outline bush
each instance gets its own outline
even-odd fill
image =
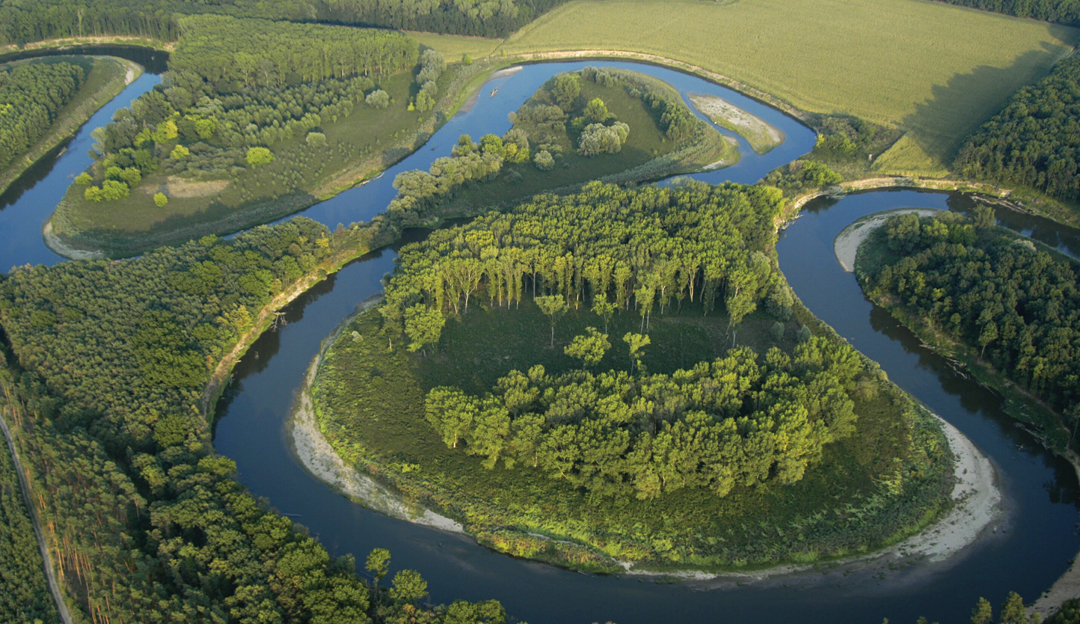
[[[377,89],[366,96],[365,101],[368,106],[378,109],[384,109],[388,107],[390,103],[390,97],[388,93],[381,89]]]
[[[153,198],[154,202],[159,208],[164,206],[168,204],[168,197],[164,194],[160,192],[154,194]]]
[[[84,196],[87,200],[98,203],[106,201],[113,201],[127,197],[130,193],[129,187],[122,182],[115,180],[105,180],[101,187],[91,186],[85,190]]]
[[[264,147],[251,147],[246,154],[246,160],[249,166],[254,167],[271,163],[275,158],[269,149]]]
[[[84,172],[75,178],[75,184],[79,186],[86,187],[90,186],[92,184],[93,180],[92,176],[86,172]]]
[[[170,154],[170,158],[177,160],[181,160],[186,158],[190,155],[190,151],[187,147],[178,144],[173,149]]]
[[[546,150],[542,150],[535,155],[533,161],[536,168],[542,171],[549,171],[553,169],[555,165],[554,157]]]
[[[325,147],[327,142],[325,134],[318,132],[309,132],[306,138],[307,145],[314,147]]]

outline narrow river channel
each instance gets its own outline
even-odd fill
[[[429,582],[433,601],[499,599],[511,614],[535,624],[615,621],[621,624],[664,622],[776,622],[872,624],[883,620],[912,623],[921,615],[944,622],[965,622],[979,595],[997,602],[1011,589],[1032,601],[1064,571],[1080,545],[1077,480],[1071,466],[1044,451],[1000,411],[1000,400],[991,392],[959,376],[863,296],[853,276],[841,270],[831,247],[837,232],[864,215],[900,207],[971,210],[970,200],[958,194],[876,191],[835,200],[815,199],[782,235],[778,247],[782,271],[808,308],[883,367],[892,379],[970,437],[995,462],[1008,512],[988,535],[953,559],[939,564],[822,566],[820,570],[760,582],[658,583],[649,579],[584,575],[492,553],[466,538],[391,519],[352,503],[306,473],[291,453],[284,432],[294,395],[321,341],[363,300],[379,292],[381,276],[393,269],[395,250],[383,250],[356,261],[291,304],[284,312],[288,325],[259,339],[241,362],[218,410],[215,435],[216,450],[238,462],[241,481],[255,494],[310,529],[336,555],[351,553],[361,560],[372,547],[390,548],[395,568],[417,568]],[[598,61],[531,65],[483,85],[475,102],[447,123],[428,144],[377,180],[310,208],[304,214],[330,225],[366,220],[383,210],[394,193],[390,184],[398,171],[427,167],[434,158],[446,155],[460,134],[503,133],[510,127],[506,116],[553,74],[589,65],[622,67],[649,74],[671,83],[683,93],[715,93],[778,126],[788,140],[766,156],[757,156],[740,140],[743,160],[734,167],[694,177],[713,183],[729,180],[748,183],[812,149],[815,134],[780,112],[701,79],[650,65]],[[132,85],[82,129],[63,155],[41,164],[0,200],[0,266],[61,261],[41,244],[41,227],[73,176],[88,165],[89,131],[154,84],[157,78],[148,74]],[[1001,212],[999,221],[1074,255],[1080,255],[1080,235],[1043,219]]]

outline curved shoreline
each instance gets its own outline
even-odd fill
[[[996,484],[996,473],[988,457],[957,429],[938,415],[931,413],[941,426],[954,457],[953,471],[955,482],[951,495],[952,507],[922,531],[895,544],[865,554],[804,564],[782,564],[752,571],[709,572],[695,569],[658,571],[615,560],[628,576],[683,579],[693,581],[730,580],[742,583],[753,582],[811,571],[824,564],[831,566],[864,563],[882,560],[925,560],[930,563],[940,563],[956,555],[979,540],[990,526],[1001,518],[1003,511],[1001,493]],[[475,538],[462,524],[418,504],[408,502],[396,491],[379,483],[355,467],[345,463],[319,429],[315,419],[311,388],[323,357],[344,329],[360,314],[382,301],[381,294],[361,303],[355,312],[344,319],[327,339],[307,370],[286,428],[286,436],[293,455],[307,472],[354,502],[391,517]]]
[[[901,208],[877,213],[853,222],[840,232],[834,240],[834,253],[841,267],[848,273],[854,273],[856,256],[860,246],[872,233],[883,225],[891,217],[913,213],[923,217],[939,212],[939,210],[923,208]]]

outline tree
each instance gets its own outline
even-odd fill
[[[567,355],[583,361],[583,369],[594,366],[600,363],[606,353],[611,347],[607,334],[602,334],[593,327],[586,327],[586,334],[574,337],[571,342],[564,350]]]
[[[606,105],[602,99],[598,98],[593,98],[586,106],[582,115],[588,123],[593,124],[597,123],[602,124],[606,122],[611,115]]]
[[[275,159],[272,153],[267,147],[252,147],[247,150],[245,159],[249,166],[255,167],[271,163]]]
[[[429,309],[421,303],[406,310],[405,317],[405,333],[412,341],[408,346],[409,352],[415,352],[424,348],[428,345],[437,345],[441,335],[441,331],[445,324],[445,317],[437,310]]]
[[[365,569],[370,572],[374,580],[374,586],[377,588],[380,581],[385,577],[388,572],[390,561],[390,553],[387,549],[379,548],[375,548],[369,554],[365,563]]]
[[[186,147],[182,145],[177,144],[170,153],[170,157],[174,160],[182,160],[188,158],[190,155],[190,150]]]
[[[456,448],[460,439],[472,426],[478,412],[476,401],[461,391],[455,388],[442,387],[436,388],[429,392],[425,404],[425,410],[426,418],[449,448]]]
[[[996,322],[990,321],[985,324],[979,336],[978,341],[981,348],[980,354],[980,358],[984,358],[986,347],[994,341],[998,339],[998,328]]]
[[[75,178],[75,184],[79,186],[86,187],[91,186],[93,182],[92,176],[88,172],[84,172]]]
[[[402,570],[395,574],[392,580],[392,587],[389,593],[391,598],[396,601],[409,604],[413,604],[423,599],[428,595],[427,588],[428,584],[417,571],[410,570]]]
[[[557,295],[535,297],[534,301],[540,309],[549,319],[551,327],[551,341],[550,346],[554,349],[554,339],[555,327],[559,319],[567,310],[565,299],[561,296]]]
[[[556,76],[553,80],[549,89],[553,99],[558,106],[565,111],[569,112],[572,108],[581,91],[581,84],[579,76],[575,73],[563,73]]]
[[[154,194],[153,199],[154,202],[157,207],[161,208],[167,205],[169,200],[167,196],[164,193],[158,192]]]
[[[607,301],[606,294],[594,299],[592,311],[600,317],[604,323],[604,334],[608,332],[609,323],[617,307],[615,303]]]
[[[651,344],[650,336],[629,332],[624,335],[623,340],[628,345],[631,362],[631,373],[635,370],[643,370],[642,360],[644,355],[643,350],[645,347]]]
[[[381,89],[376,89],[366,96],[365,101],[368,106],[378,109],[386,109],[390,103],[390,97],[388,93]]]
[[[427,91],[422,91],[415,97],[415,109],[420,112],[425,112],[432,109],[434,107],[435,103],[434,97]]]
[[[993,620],[992,607],[990,602],[981,596],[976,605],[972,610],[971,621],[972,624],[991,624]]]
[[[555,165],[555,161],[552,155],[546,150],[541,150],[536,153],[533,159],[534,164],[537,169],[541,171],[549,171],[553,169]]]
[[[314,147],[326,147],[327,141],[325,134],[320,132],[309,132],[307,135],[305,140],[308,145]]]
[[[1027,610],[1020,595],[1015,592],[1010,592],[1000,609],[999,615],[1001,624],[1028,624]]]
[[[974,225],[977,230],[987,230],[996,227],[996,217],[993,208],[984,204],[980,204],[975,207],[975,216]]]

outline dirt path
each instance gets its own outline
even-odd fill
[[[39,522],[37,511],[32,502],[31,489],[28,482],[15,445],[14,439],[9,429],[5,418],[0,415],[0,426],[12,458],[19,482],[24,502],[29,514],[44,564],[44,570],[52,596],[63,624],[75,624],[65,601],[49,555],[49,549]]]

